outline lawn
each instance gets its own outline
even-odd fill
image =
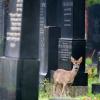
[[[95,94],[97,95],[92,94],[92,89],[91,91],[92,87],[92,84],[95,83],[99,82],[98,79],[98,77],[96,75],[97,72],[96,67],[93,67],[93,71],[92,75],[89,76],[88,81],[88,91],[87,95],[74,97],[74,99],[77,98],[77,100],[100,100],[100,94]],[[41,85],[39,91],[40,89],[39,94],[39,100],[48,100],[53,97],[51,95],[52,91],[51,93],[52,87],[52,83],[49,83],[48,79],[45,79]],[[69,97],[70,99],[71,100],[72,97]],[[88,98],[93,98],[91,99],[86,99]],[[66,98],[68,98],[67,96]]]

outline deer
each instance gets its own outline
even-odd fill
[[[61,89],[61,94],[62,96],[65,92],[66,86],[68,88],[69,87],[73,84],[75,77],[77,74],[80,67],[80,65],[82,62],[83,57],[81,57],[77,60],[71,56],[71,61],[73,65],[73,68],[71,70],[59,69],[58,69],[54,72],[53,77],[54,84],[53,88],[54,94],[57,88],[57,85],[61,85],[62,86]]]

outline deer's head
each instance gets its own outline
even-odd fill
[[[75,58],[71,57],[71,61],[73,64],[73,69],[76,71],[78,71],[83,58],[84,57],[80,57],[77,61]]]

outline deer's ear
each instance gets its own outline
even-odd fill
[[[80,57],[78,60],[79,63],[81,63],[83,59],[83,57]]]
[[[75,60],[71,55],[71,62],[73,63]]]

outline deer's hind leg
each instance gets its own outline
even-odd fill
[[[53,88],[53,95],[55,95],[56,94],[57,84],[58,83],[54,83]]]

